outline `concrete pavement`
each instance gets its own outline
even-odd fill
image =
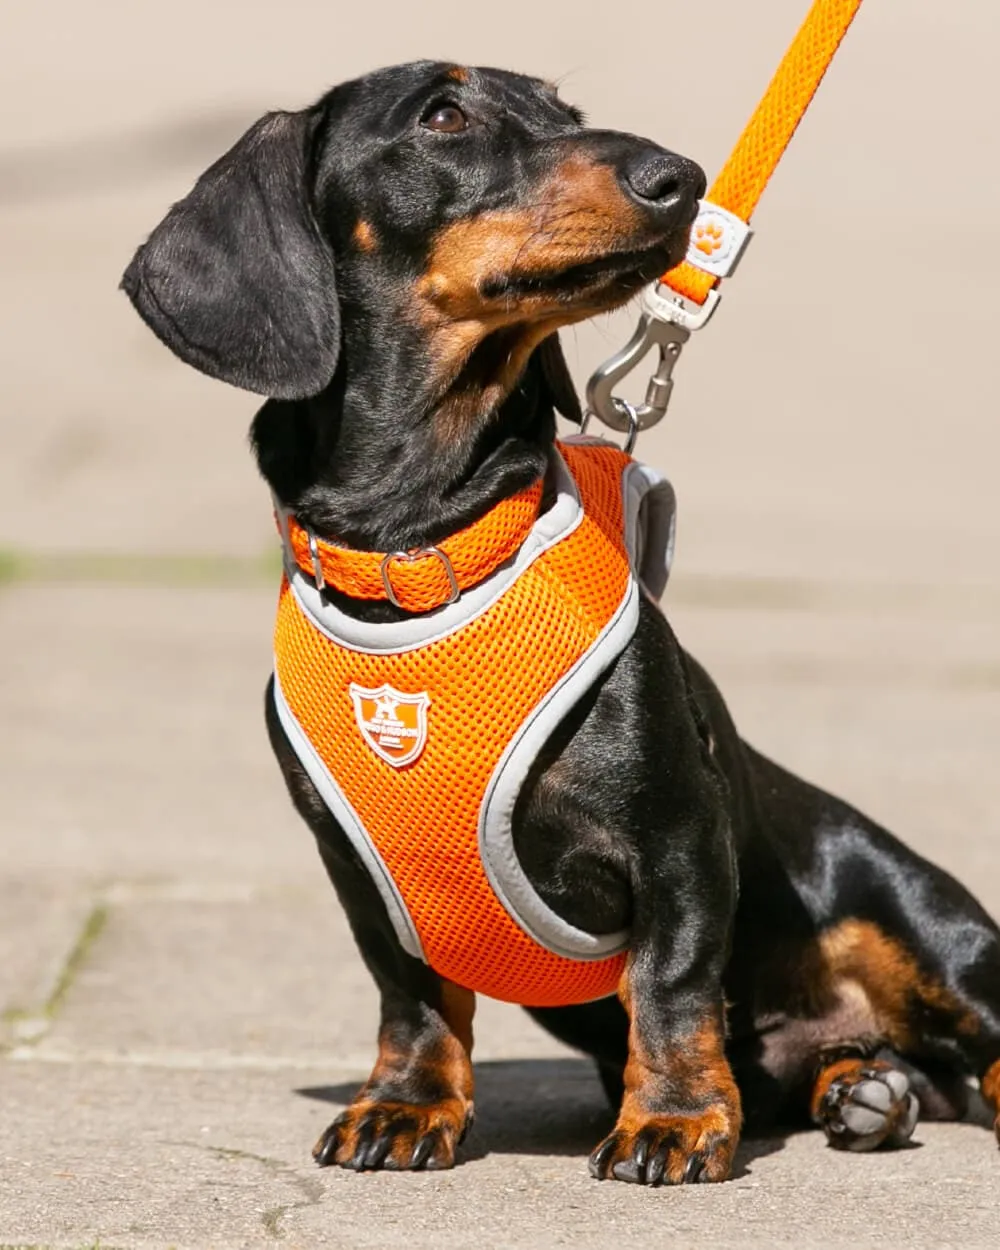
[[[655,1194],[589,1181],[584,1160],[608,1122],[591,1070],[511,1008],[485,1003],[478,1014],[479,1119],[459,1169],[441,1176],[357,1176],[315,1170],[308,1146],[368,1071],[377,1019],[374,996],[305,829],[289,810],[259,716],[275,594],[269,509],[243,445],[254,400],[185,371],[143,329],[114,287],[133,245],[212,158],[265,107],[294,106],[367,65],[429,53],[559,75],[596,122],[657,135],[714,167],[725,153],[805,3],[641,6],[617,32],[604,5],[504,4],[505,23],[389,1],[377,24],[309,0],[233,5],[174,0],[169,9],[132,0],[37,0],[4,17],[9,63],[0,79],[0,549],[0,1014],[0,1246],[205,1247],[600,1247],[646,1243],[707,1247],[995,1247],[1000,1239],[1000,1154],[979,1126],[919,1126],[916,1149],[869,1157],[837,1156],[814,1133],[745,1145],[729,1185]],[[759,234],[712,330],[684,355],[670,419],[640,450],[673,475],[682,506],[678,566],[666,603],[678,633],[718,679],[746,736],[783,762],[851,798],[965,881],[1000,916],[1000,584],[994,339],[1000,260],[988,226],[1000,213],[995,163],[997,9],[916,0],[868,5],[760,211]],[[578,377],[627,335],[631,314],[566,336]]]

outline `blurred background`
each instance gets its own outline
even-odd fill
[[[308,834],[292,815],[265,744],[259,699],[269,666],[275,542],[268,499],[244,443],[257,401],[184,368],[148,332],[115,287],[134,248],[201,171],[266,109],[302,107],[334,83],[378,65],[422,56],[502,66],[554,78],[596,125],[644,133],[717,171],[807,8],[807,0],[538,4],[431,6],[385,0],[375,7],[314,0],[9,0],[0,19],[0,681],[2,685],[0,998],[18,1046],[78,1059],[97,1052],[328,1054],[363,1054],[372,1032],[370,991],[326,892]],[[715,673],[746,736],[782,761],[850,797],[963,878],[1000,913],[1000,599],[997,365],[1000,191],[997,150],[999,6],[980,0],[880,0],[865,5],[756,214],[756,237],[711,326],[686,347],[667,421],[640,440],[639,454],[670,474],[680,499],[679,553],[665,605],[682,639]],[[563,334],[578,382],[631,333],[631,310]],[[213,1014],[176,971],[177,950],[239,1006]],[[104,932],[70,987],[53,980],[98,910]],[[315,923],[343,946],[344,985],[332,980],[309,935]],[[264,898],[276,909],[267,924],[240,909]],[[347,1023],[333,1005],[349,993],[360,1006]],[[287,1038],[273,1021],[310,1018]],[[177,992],[186,1010],[155,1012]],[[132,984],[128,951],[144,957]]]
[[[596,124],[650,135],[717,171],[807,7],[805,0],[609,5],[520,3],[438,10],[387,0],[375,11],[335,3],[106,0],[34,0],[5,6],[0,105],[0,423],[0,526],[7,590],[0,608],[15,749],[5,757],[20,833],[60,838],[81,815],[55,775],[39,794],[26,777],[60,751],[62,712],[91,725],[112,694],[79,633],[85,613],[133,598],[92,582],[237,581],[275,546],[268,501],[244,446],[256,400],[182,367],[147,331],[115,288],[134,247],[203,169],[267,108],[304,106],[335,82],[380,64],[424,56],[505,66],[555,78]],[[640,454],[671,474],[681,501],[675,604],[709,609],[708,627],[684,639],[710,662],[718,631],[743,672],[768,664],[765,686],[796,684],[834,665],[843,723],[806,767],[829,774],[828,753],[850,752],[858,718],[897,698],[902,679],[996,709],[1000,664],[993,645],[1000,613],[996,336],[1000,275],[995,66],[1000,10],[988,3],[884,0],[865,5],[759,208],[754,242],[713,326],[686,348],[668,420],[640,443]],[[762,689],[742,718],[751,737],[802,753],[830,708],[803,704],[787,728]],[[579,382],[629,335],[636,314],[631,310],[563,334]],[[130,688],[129,738],[161,761],[161,742],[147,736],[164,711],[124,672]],[[223,595],[205,620],[183,622],[195,640],[233,627],[233,600]],[[168,658],[147,644],[163,613],[147,613],[129,644],[159,668]],[[878,768],[905,769],[911,748],[884,735]],[[267,667],[268,610],[237,624],[258,634],[260,681]],[[814,608],[824,641],[802,647],[794,613]],[[957,784],[971,785],[977,771],[962,742],[952,740]],[[176,719],[190,682],[187,651],[170,685]],[[998,809],[994,790],[969,833],[980,846]],[[43,665],[25,663],[41,628],[53,630]],[[905,718],[899,728],[926,738],[939,718],[932,701],[919,729]],[[86,750],[107,761],[103,743],[88,731]],[[904,655],[896,626],[920,640]],[[111,788],[99,816],[110,819],[117,805]],[[170,608],[187,619],[182,592]]]

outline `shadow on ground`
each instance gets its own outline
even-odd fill
[[[584,1059],[539,1059],[535,1060],[491,1061],[476,1064],[476,1124],[461,1154],[465,1163],[493,1154],[553,1155],[586,1157],[613,1126],[614,1119],[592,1065]],[[745,1139],[740,1145],[733,1174],[734,1180],[750,1172],[754,1161],[783,1149],[788,1134]],[[296,1089],[300,1096],[344,1107],[358,1091],[358,1082]]]

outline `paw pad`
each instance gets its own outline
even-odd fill
[[[834,1079],[820,1102],[817,1115],[831,1146],[840,1149],[862,1152],[882,1147],[898,1147],[904,1145],[912,1135],[919,1115],[919,1102],[911,1089],[908,1077],[901,1071],[882,1064],[871,1064]]]

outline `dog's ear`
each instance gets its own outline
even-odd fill
[[[202,175],[189,195],[174,206],[136,253],[121,282],[141,317],[181,359],[211,376],[252,391],[278,398],[301,398],[321,391],[333,377],[339,352],[340,326],[332,250],[321,232],[311,207],[308,169],[312,114],[279,112],[265,115],[215,164]]]
[[[582,410],[576,390],[563,353],[557,331],[544,339],[535,350],[543,383],[553,407],[564,417],[578,424],[582,424]]]

